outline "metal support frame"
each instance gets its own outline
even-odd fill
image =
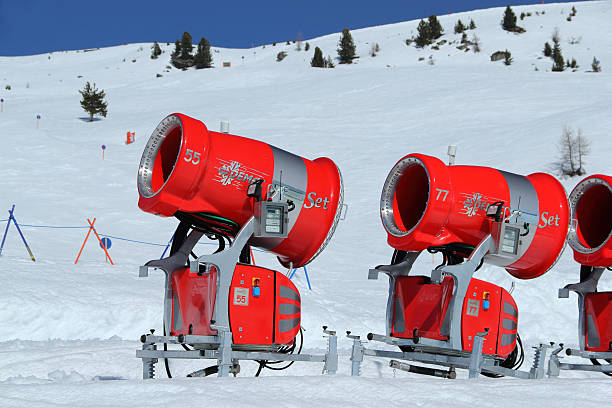
[[[217,288],[211,328],[217,331],[217,335],[211,336],[188,335],[170,336],[157,336],[152,333],[141,337],[142,350],[137,350],[136,355],[143,363],[143,379],[154,378],[155,366],[159,358],[200,359],[210,359],[217,360],[219,378],[239,372],[239,360],[301,361],[324,363],[323,373],[335,374],[338,366],[337,343],[336,333],[324,326],[323,330],[328,339],[328,349],[324,355],[302,354],[288,354],[271,351],[238,351],[232,341],[228,309],[231,283],[234,271],[242,250],[254,233],[255,217],[251,217],[240,230],[230,247],[220,252],[201,256],[189,263],[190,273],[198,273],[204,268],[206,274],[214,267],[217,271]],[[159,260],[153,260],[140,267],[139,277],[147,277],[149,268],[159,268],[165,272],[164,323],[165,333],[170,333],[171,329],[172,295],[171,276],[174,271],[185,267],[191,251],[204,233],[193,229],[187,237],[178,251],[170,257]],[[202,349],[192,350],[158,350],[157,345],[162,343],[206,346]]]
[[[347,337],[354,341],[351,356],[351,375],[355,376],[360,374],[360,367],[364,356],[384,357],[450,367],[448,372],[406,365],[411,368],[406,371],[454,379],[454,368],[461,368],[469,370],[469,378],[477,378],[481,372],[527,379],[543,378],[547,351],[551,346],[544,343],[535,348],[536,357],[529,373],[500,366],[501,359],[482,353],[482,347],[487,333],[479,333],[474,337],[473,352],[463,351],[461,330],[463,304],[473,275],[481,262],[488,253],[496,248],[496,243],[491,235],[487,235],[472,252],[468,259],[463,263],[454,265],[446,265],[432,271],[431,276],[432,282],[441,283],[446,276],[452,277],[454,283],[453,292],[443,324],[443,329],[447,329],[448,341],[423,338],[410,339],[391,337],[394,292],[396,279],[400,276],[408,276],[420,252],[408,252],[404,261],[394,265],[382,265],[369,270],[368,279],[377,279],[380,272],[389,275],[389,297],[387,305],[386,335],[368,334],[368,340],[384,343],[395,346],[406,346],[413,350],[408,352],[368,349],[359,337],[347,333]],[[403,369],[399,362],[392,362],[393,367]]]
[[[247,351],[234,349],[232,342],[231,332],[222,330],[216,327],[219,332],[219,336],[165,336],[145,335],[140,339],[143,343],[142,350],[136,350],[136,357],[141,358],[143,363],[143,379],[149,379],[154,378],[155,366],[159,359],[165,358],[209,360],[216,360],[218,367],[218,376],[223,377],[239,372],[239,360],[249,360],[254,361],[261,360],[315,362],[324,363],[323,373],[336,374],[338,366],[337,341],[336,332],[324,329],[324,333],[327,337],[327,352],[321,355],[313,354],[288,354],[271,351]],[[181,344],[205,344],[211,348],[188,350],[161,350],[156,345],[162,343]]]
[[[578,295],[578,336],[580,349],[566,349],[566,355],[571,356],[575,356],[590,360],[593,359],[602,359],[607,362],[599,365],[589,364],[561,363],[563,357],[559,355],[564,348],[563,343],[560,343],[557,348],[553,351],[549,362],[547,374],[550,377],[558,377],[561,370],[571,370],[597,372],[608,373],[612,373],[612,350],[608,352],[595,352],[586,350],[586,336],[587,330],[586,318],[585,299],[588,294],[597,292],[598,283],[605,269],[604,267],[591,267],[583,265],[581,267],[580,282],[567,285],[559,290],[558,298],[569,298],[569,292],[572,291]]]
[[[475,351],[469,352],[458,350],[454,350],[447,347],[431,347],[415,344],[412,340],[372,334],[367,335],[370,341],[376,341],[397,346],[410,346],[415,350],[408,352],[371,349],[364,347],[367,342],[360,340],[359,336],[346,335],[353,340],[351,357],[351,376],[360,376],[361,364],[365,356],[379,357],[418,362],[422,363],[449,367],[449,374],[456,368],[469,369],[469,379],[477,378],[481,372],[525,379],[537,379],[544,378],[544,357],[551,345],[544,344],[534,347],[536,355],[541,357],[535,358],[530,372],[515,370],[500,366],[500,359],[482,353],[482,345],[484,341],[484,335],[480,333],[475,337],[474,346]],[[414,370],[409,371],[424,374],[424,373]],[[449,375],[445,378],[455,378]]]

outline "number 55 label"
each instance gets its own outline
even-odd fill
[[[248,306],[249,300],[249,289],[247,288],[243,288],[237,287],[235,288],[234,289],[234,297],[233,304],[235,305],[244,306]]]
[[[185,155],[184,158],[185,161],[190,162],[195,165],[198,165],[200,162],[200,153],[196,152],[191,149],[186,149]]]

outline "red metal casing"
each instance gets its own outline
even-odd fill
[[[518,318],[518,309],[511,295],[503,288],[478,279],[471,279],[463,306],[461,331],[463,351],[472,351],[474,335],[489,330],[483,345],[483,353],[505,358],[515,349]],[[398,277],[396,283],[391,336],[401,338],[413,338],[415,330],[419,337],[444,341],[449,339],[448,335],[441,332],[453,290],[453,279],[447,276],[441,284],[428,283],[428,278],[421,276],[409,276],[407,277]],[[488,309],[484,304],[488,299]]]
[[[568,242],[574,251],[574,259],[582,265],[601,267],[608,267],[612,265],[612,177],[597,174],[586,178],[579,183],[570,194],[569,198],[572,208],[572,225],[568,238]]]
[[[542,275],[553,266],[564,247],[569,225],[569,205],[563,187],[554,177],[544,173],[535,173],[526,177],[486,167],[457,165],[447,166],[437,158],[420,154],[411,154],[401,159],[390,172],[384,186],[381,199],[381,218],[388,235],[388,243],[397,250],[420,251],[428,247],[458,242],[476,246],[487,234],[491,233],[492,220],[486,216],[487,207],[494,202],[503,201],[506,216],[518,209],[530,216],[537,227],[530,244],[525,253],[513,263],[502,266],[516,278],[529,279]]]
[[[235,269],[230,289],[229,306],[229,318],[234,344],[253,345],[279,345],[292,343],[299,330],[301,302],[299,293],[293,283],[284,275],[276,271],[251,265],[238,264]],[[213,316],[216,288],[216,271],[214,267],[210,274],[204,275],[190,274],[188,268],[172,273],[172,325],[171,335],[189,334],[200,335],[216,335],[216,331],[211,329],[210,322]],[[255,286],[259,288],[258,295],[254,290]]]
[[[395,295],[393,313],[393,323],[391,329],[391,337],[412,338],[416,328],[418,336],[438,340],[448,340],[448,335],[441,335],[441,329],[453,291],[453,281],[452,277],[446,277],[441,284],[428,284],[429,278],[422,276],[397,277],[395,288]]]
[[[143,153],[138,175],[139,207],[144,211],[163,216],[172,216],[178,211],[193,213],[201,212],[224,217],[242,225],[253,215],[254,199],[246,196],[247,187],[253,180],[263,179],[262,190],[264,200],[271,184],[280,190],[280,196],[292,200],[296,207],[290,214],[289,233],[287,238],[281,240],[260,238],[252,239],[251,244],[276,253],[282,265],[298,267],[305,265],[318,255],[332,236],[340,215],[343,195],[341,175],[333,161],[327,158],[319,158],[311,161],[262,142],[247,138],[208,130],[202,122],[179,113],[175,113],[165,118],[154,131]]]
[[[209,274],[200,276],[196,274],[189,274],[189,268],[180,269],[172,273],[171,278],[171,295],[172,301],[171,324],[170,335],[190,334],[197,335],[217,335],[216,331],[211,329],[210,324],[213,314],[216,295],[216,290],[217,270],[213,267]]]
[[[612,292],[598,292],[585,295],[585,331],[586,335],[585,348],[586,351],[600,352],[608,352],[612,351]]]
[[[488,332],[483,345],[483,353],[499,356],[505,358],[516,348],[516,342],[518,318],[518,308],[510,294],[504,289],[491,283],[476,279],[471,279],[463,306],[462,325],[462,342],[464,351],[472,351],[474,336],[478,333],[484,333],[487,328]],[[485,300],[488,296],[489,307],[485,310]]]

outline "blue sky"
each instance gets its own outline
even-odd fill
[[[173,42],[188,30],[196,44],[203,35],[215,46],[242,48],[295,39],[299,33],[306,39],[341,31],[345,27],[354,29],[403,21],[424,17],[462,11],[509,5],[536,4],[542,1],[480,1],[476,0],[458,1],[402,1],[396,0],[362,1],[313,0],[301,2],[272,0],[266,1],[175,1],[105,0],[94,2],[83,0],[0,0],[0,55],[7,56],[36,54],[62,50],[93,48],[139,42]]]

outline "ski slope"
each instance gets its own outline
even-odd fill
[[[335,58],[339,33],[309,40],[308,53],[283,42],[250,49],[213,48],[214,69],[181,71],[167,68],[173,45],[160,44],[164,52],[157,61],[149,59],[151,44],[134,44],[88,51],[72,51],[22,57],[0,57],[0,96],[5,100],[0,117],[0,220],[9,217],[5,210],[16,204],[15,216],[21,224],[47,226],[22,228],[37,261],[31,262],[13,225],[10,229],[0,261],[0,407],[126,407],[205,406],[395,406],[486,405],[532,407],[546,404],[598,406],[612,397],[610,379],[602,375],[562,372],[562,379],[531,381],[509,379],[468,381],[464,371],[453,382],[392,371],[384,360],[365,359],[361,378],[349,378],[350,341],[342,336],[346,329],[361,335],[384,332],[387,280],[367,281],[367,269],[390,260],[391,253],[379,217],[380,191],[389,170],[404,154],[419,152],[445,159],[448,144],[458,145],[457,163],[490,166],[520,174],[552,171],[563,126],[580,128],[593,145],[586,164],[587,174],[612,174],[609,102],[612,98],[612,5],[601,2],[576,2],[577,16],[567,22],[572,3],[513,7],[514,13],[532,12],[532,16],[517,23],[528,31],[518,36],[500,29],[503,7],[439,17],[448,43],[435,50],[405,45],[405,40],[415,35],[418,20],[352,31],[359,58],[351,65],[339,65],[334,69],[316,69],[309,66],[315,46]],[[159,380],[143,382],[140,360],[134,358],[139,336],[152,328],[162,329],[163,274],[157,271],[138,279],[138,266],[161,255],[178,222],[139,211],[136,177],[142,151],[154,127],[170,112],[186,113],[217,131],[221,120],[229,120],[231,133],[257,139],[310,159],[323,156],[332,157],[343,173],[348,214],[325,251],[307,268],[313,289],[309,291],[301,270],[294,279],[302,294],[302,322],[305,328],[305,352],[321,352],[326,344],[319,328],[325,324],[339,333],[340,368],[335,377],[320,376],[321,364],[297,364],[282,373],[264,371],[261,378],[252,378],[257,366],[245,363],[238,378],[186,379],[183,375],[203,365],[173,364],[177,378],[168,381],[158,363]],[[519,331],[527,352],[526,370],[532,362],[531,347],[548,341],[577,345],[577,298],[557,299],[557,289],[578,279],[578,268],[567,248],[553,271],[529,282],[516,280],[499,267],[485,266],[475,276],[508,288],[515,282],[514,296],[520,310]],[[88,80],[107,92],[108,117],[89,123],[79,104],[79,91]],[[563,55],[578,60],[578,72],[551,73],[552,60],[542,57],[542,48],[558,26]],[[77,265],[73,263],[87,231],[82,228],[94,216],[99,233],[155,245],[113,239],[110,253],[116,265],[105,263],[103,252],[91,236]],[[452,33],[458,17],[466,24],[473,17],[481,44],[481,54],[456,49],[461,36]],[[441,260],[423,254],[413,269],[426,273]],[[489,62],[493,51],[510,49],[515,63]],[[280,269],[274,257],[255,251],[256,264]],[[588,72],[594,55],[601,61],[602,73]],[[599,289],[612,290],[612,274],[605,274]],[[127,131],[136,132],[136,143],[124,145]],[[579,178],[561,180],[569,192]],[[376,42],[381,50],[375,58],[367,54]],[[275,62],[279,51],[289,53],[283,61]],[[221,68],[224,61],[231,62],[231,68]],[[201,246],[202,253],[214,247]]]

